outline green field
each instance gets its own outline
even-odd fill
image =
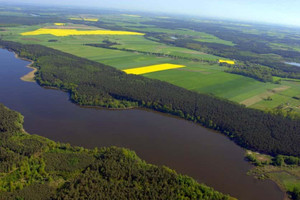
[[[299,177],[296,176],[284,171],[280,172],[273,172],[269,174],[275,181],[280,182],[285,189],[289,191],[292,191],[296,186],[296,188],[300,188],[300,181]]]
[[[21,36],[20,33],[34,30],[44,27],[53,27],[53,24],[43,24],[32,26],[22,26],[6,28],[0,32],[1,36],[5,39],[28,44],[39,44],[95,61],[109,65],[121,70],[157,64],[168,63],[185,65],[187,68],[169,70],[145,74],[144,76],[155,79],[163,80],[187,89],[202,93],[208,93],[240,103],[254,100],[249,107],[265,110],[275,108],[280,106],[285,109],[293,108],[300,113],[300,100],[293,98],[300,95],[300,82],[295,80],[283,79],[280,85],[271,83],[264,83],[248,77],[224,72],[226,66],[220,66],[217,62],[220,57],[189,49],[164,44],[148,39],[143,36],[118,36],[114,35],[80,36],[74,36],[58,37],[51,35]],[[235,45],[228,41],[224,41],[212,35],[187,29],[175,30],[156,28],[149,26],[145,28],[136,28],[144,18],[140,17],[122,16],[115,16],[110,20],[117,23],[121,26],[135,25],[132,30],[143,32],[159,32],[176,35],[187,35],[198,38],[198,41],[218,43],[229,45]],[[118,44],[111,46],[120,50],[88,46],[85,44],[103,44],[104,39]],[[67,24],[70,28],[87,29],[94,29],[97,27],[69,23]],[[284,86],[290,87],[288,89],[274,93],[270,93],[270,91]],[[272,97],[271,101],[264,100],[266,95]],[[104,21],[108,21],[110,19],[103,17],[99,17]],[[159,56],[152,53],[159,53],[166,56]],[[190,59],[197,59],[201,61],[193,61]],[[132,51],[124,51],[125,48]],[[132,52],[133,50],[138,52]]]

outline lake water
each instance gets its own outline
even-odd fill
[[[292,62],[284,62],[287,64],[295,66],[300,67],[300,63]]]
[[[259,181],[245,174],[252,166],[244,160],[244,150],[222,135],[213,131],[204,128],[191,122],[154,112],[142,110],[108,110],[88,108],[82,108],[70,102],[66,93],[57,90],[45,89],[35,83],[23,82],[19,78],[32,70],[25,67],[29,62],[15,58],[13,53],[0,49],[0,102],[12,109],[21,112],[25,117],[24,127],[27,132],[44,136],[53,140],[91,148],[96,147],[112,146],[112,145],[129,148],[134,151],[143,159],[152,164],[165,165],[179,172],[190,176],[199,181],[207,184],[224,193],[229,194],[242,200],[282,200],[284,195],[272,181]]]

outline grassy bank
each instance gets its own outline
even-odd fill
[[[250,151],[248,150],[246,153],[246,159],[252,163],[257,167],[248,172],[249,174],[254,176],[258,179],[264,180],[265,179],[269,179],[275,182],[286,194],[286,198],[296,200],[300,200],[300,158],[296,157],[278,155],[275,157]]]

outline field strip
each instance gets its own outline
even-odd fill
[[[35,35],[39,35],[50,34],[56,36],[61,36],[80,35],[144,35],[144,33],[134,32],[124,31],[120,31],[102,30],[85,30],[67,29],[53,29],[41,28],[34,31],[27,32],[21,33],[22,36]]]
[[[72,20],[85,21],[96,22],[100,20],[97,18],[82,18],[76,17],[72,17],[68,19]]]
[[[66,24],[64,23],[54,23],[54,25],[59,26],[64,26]]]
[[[184,69],[179,69],[177,70],[184,71],[193,72],[205,74],[211,74],[211,72],[209,72],[201,70],[185,69],[183,68]]]
[[[172,69],[176,69],[185,67],[187,67],[183,65],[179,65],[166,63],[164,64],[160,64],[148,66],[136,68],[131,69],[127,69],[123,70],[125,73],[130,74],[134,74],[138,75],[143,74],[154,72],[168,70]]]
[[[229,60],[219,60],[219,63],[226,63],[232,65],[236,64],[235,63],[235,61]]]
[[[275,88],[274,88],[258,95],[252,97],[245,100],[239,103],[242,104],[243,104],[247,106],[248,107],[263,100],[264,99],[265,99],[272,96],[273,95],[279,92],[284,91],[290,88],[290,86],[281,86],[283,87]]]

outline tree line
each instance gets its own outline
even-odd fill
[[[80,105],[86,105],[112,107],[116,108],[123,107],[139,107],[149,108],[158,111],[172,114],[188,120],[194,121],[199,123],[206,127],[214,129],[225,134],[239,145],[248,149],[262,152],[273,155],[281,154],[299,156],[300,154],[300,148],[299,144],[300,140],[300,121],[291,119],[257,110],[248,108],[242,105],[212,96],[187,90],[162,81],[151,79],[141,76],[133,75],[129,75],[112,67],[42,46],[38,45],[24,45],[14,42],[0,41],[1,46],[14,51],[21,56],[35,61],[35,66],[39,69],[36,75],[36,80],[40,85],[54,87],[69,91],[71,100]]]

